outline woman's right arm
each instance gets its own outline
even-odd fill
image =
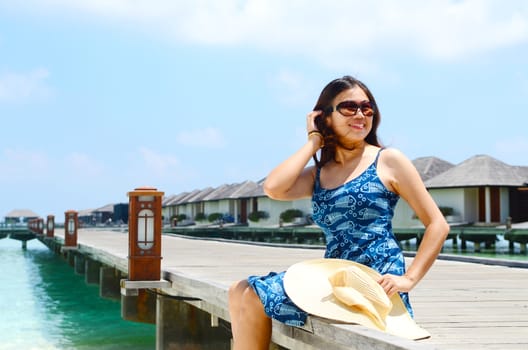
[[[304,145],[300,149],[270,172],[264,183],[264,191],[270,198],[278,200],[294,200],[311,196],[312,194],[315,175],[315,166],[307,167],[306,166],[312,157],[320,148],[323,141],[321,137],[317,135],[312,135]],[[308,114],[307,119],[307,130],[317,130],[314,123],[314,119],[320,114],[320,110]]]

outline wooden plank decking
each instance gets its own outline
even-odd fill
[[[324,347],[321,337],[343,337],[350,347],[336,345],[335,349],[355,348],[412,349],[528,349],[528,268],[497,266],[438,259],[426,278],[410,293],[415,312],[416,321],[433,334],[430,339],[414,342],[404,340],[358,326],[333,325],[314,317],[304,331],[274,323],[274,341],[304,349],[319,349]],[[322,257],[323,249],[308,249],[275,247],[219,241],[190,239],[179,237],[163,236],[163,253],[162,267],[165,279],[172,281],[172,288],[164,292],[204,298],[204,301],[192,302],[197,306],[227,320],[227,289],[233,281],[245,278],[251,274],[265,274],[271,271],[280,271],[301,260]],[[105,263],[126,271],[128,248],[127,234],[108,231],[79,230],[78,242],[81,250],[88,254],[97,255]],[[379,339],[379,347],[372,347],[372,340]],[[60,230],[56,230],[56,236],[64,235]]]

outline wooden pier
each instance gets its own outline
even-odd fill
[[[515,268],[488,258],[484,264],[458,261],[456,256],[446,256],[437,261],[429,273],[411,293],[417,323],[428,330],[432,335],[430,339],[415,341],[406,340],[360,326],[337,324],[315,317],[310,317],[307,326],[301,329],[274,322],[272,339],[274,343],[288,349],[438,349],[444,350],[489,349],[528,349],[528,263],[517,263]],[[233,281],[245,278],[252,274],[266,274],[270,271],[280,271],[295,263],[303,260],[322,257],[324,250],[320,247],[291,248],[269,244],[240,243],[219,239],[192,239],[179,236],[163,235],[162,266],[163,278],[170,282],[170,287],[162,288],[157,292],[182,299],[193,298],[185,302],[211,314],[212,324],[218,324],[218,320],[229,322],[227,307],[227,289]],[[105,266],[116,269],[125,275],[127,271],[128,239],[126,232],[88,230],[79,230],[77,251]],[[61,244],[64,231],[56,229],[53,244]],[[49,239],[40,238],[44,242],[50,243]]]

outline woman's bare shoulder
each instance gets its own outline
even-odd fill
[[[378,167],[378,172],[382,180],[389,189],[399,194],[406,184],[416,184],[420,182],[420,177],[412,162],[399,150],[394,148],[386,148],[380,155]]]
[[[398,149],[394,148],[384,148],[380,156],[380,161],[386,165],[390,167],[394,167],[407,166],[410,164],[412,164],[405,154]]]

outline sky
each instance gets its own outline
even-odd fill
[[[44,217],[50,214],[63,218],[64,211],[94,209],[110,203],[128,203],[127,193],[140,186],[151,186],[169,195],[228,184],[262,180],[271,169],[306,143],[306,115],[312,110],[322,88],[331,80],[350,74],[362,80],[375,95],[382,118],[379,133],[383,145],[400,149],[410,160],[431,155],[455,164],[482,153],[512,165],[528,165],[528,2],[521,0],[403,0],[399,1],[255,0],[182,1],[162,0],[0,0],[0,219],[13,209],[29,209]]]

